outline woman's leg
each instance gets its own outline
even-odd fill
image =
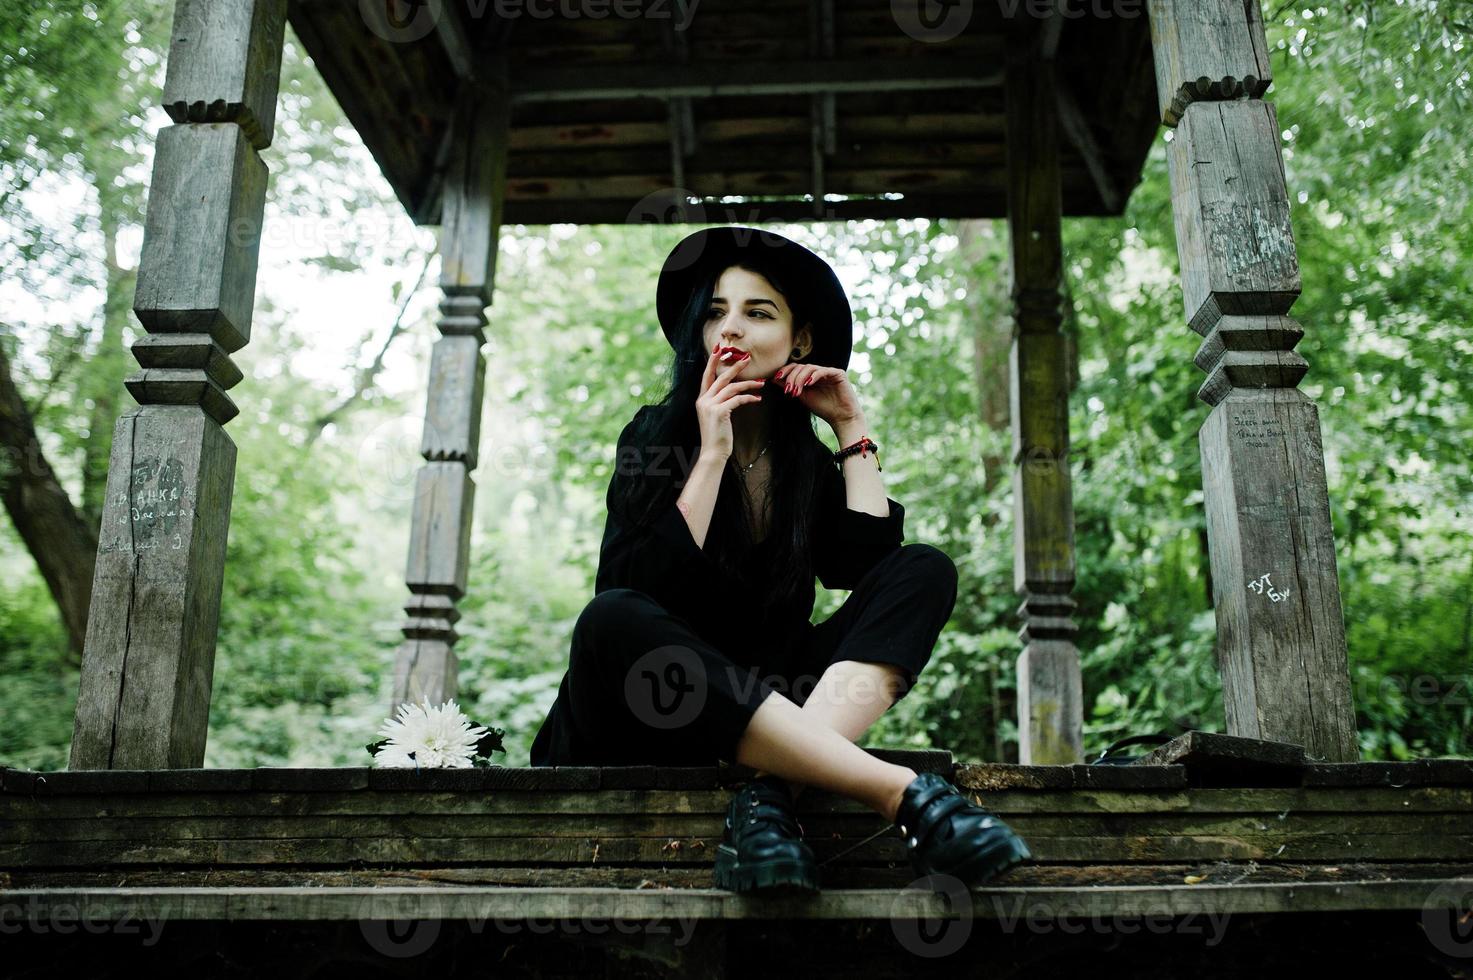
[[[933,546],[917,543],[903,546],[871,570],[837,612],[815,635],[817,660],[830,661],[802,707],[803,713],[854,742],[905,693],[930,656],[936,639],[955,606],[957,578],[952,560]],[[803,783],[788,780],[795,800],[802,793]],[[890,661],[861,659],[867,657],[886,657]]]
[[[761,679],[757,669],[740,667],[646,594],[627,589],[611,589],[599,594],[586,606],[574,629],[568,681],[570,719],[586,755],[569,764],[598,765],[643,764],[701,764],[721,757],[745,765],[758,765],[863,802],[892,819],[902,790],[916,775],[913,770],[878,760],[826,725],[810,718],[792,701]]]
[[[754,670],[743,668],[651,597],[634,589],[616,588],[598,593],[585,607],[573,628],[567,682],[567,700],[560,708],[570,729],[576,757],[558,760],[564,765],[711,765],[719,758],[734,759],[736,741],[770,690]]]
[[[736,762],[774,774],[796,784],[812,785],[864,803],[894,822],[903,789],[918,775],[914,770],[880,760],[838,732],[813,717],[776,691],[760,705],[737,744]]]
[[[834,730],[852,742],[857,742],[876,720],[898,700],[905,685],[905,670],[889,663],[842,660],[833,663],[826,669],[815,689],[801,707],[805,715]],[[794,801],[798,798],[805,787],[802,783],[790,783]]]

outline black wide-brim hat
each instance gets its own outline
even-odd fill
[[[774,260],[786,270],[788,279],[812,313],[814,348],[800,361],[847,369],[852,347],[852,312],[844,287],[828,262],[807,248],[772,231],[740,226],[720,226],[698,230],[680,241],[665,259],[657,284],[657,314],[667,339],[674,348],[679,319],[697,284],[713,269],[722,269],[749,255]],[[794,323],[795,332],[802,324]]]

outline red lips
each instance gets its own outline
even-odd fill
[[[729,362],[733,361],[738,357],[750,357],[749,353],[733,347],[725,347],[720,350],[718,354],[718,360]]]

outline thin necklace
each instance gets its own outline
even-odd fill
[[[770,446],[772,441],[770,437],[768,441],[750,464],[746,464],[742,472],[743,477],[745,477]],[[742,464],[736,464],[740,466]]]

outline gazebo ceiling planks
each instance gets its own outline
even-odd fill
[[[519,4],[520,16],[497,17],[497,3],[444,0],[440,23],[422,36],[387,40],[366,23],[357,0],[291,0],[290,23],[406,209],[418,223],[438,223],[449,114],[465,67],[505,57],[513,97],[504,223],[626,223],[660,211],[650,198],[682,187],[707,204],[707,220],[781,220],[910,217],[1001,217],[1006,215],[1002,53],[1024,32],[1046,26],[1042,20],[1007,22],[994,4],[976,4],[965,29],[947,41],[917,41],[897,24],[887,0],[832,0],[829,20],[821,0],[700,0],[691,16],[672,0],[643,6],[666,16],[604,16],[532,16],[527,9],[559,11],[558,3]],[[1061,177],[1064,215],[1118,215],[1135,184],[1158,126],[1149,25],[1143,11],[1137,16],[1080,17],[1055,22],[1061,102]],[[832,92],[833,134],[821,130],[831,111],[814,112],[812,95]],[[846,199],[813,201],[814,188]],[[761,202],[760,212],[733,201],[733,196]]]

